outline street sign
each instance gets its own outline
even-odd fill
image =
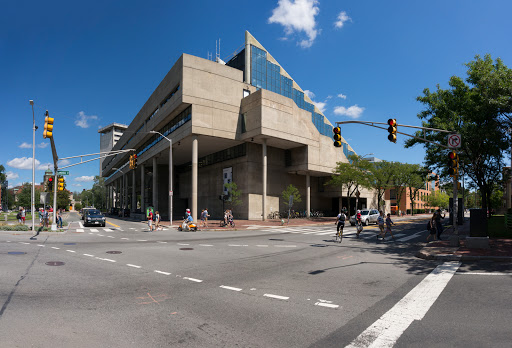
[[[51,193],[45,192],[41,192],[40,195],[40,203],[45,205],[49,203],[49,194]]]
[[[169,191],[169,196],[173,196],[173,191]]]
[[[448,147],[451,148],[460,148],[461,146],[461,135],[459,134],[450,134],[448,137]]]
[[[57,175],[69,175],[69,171],[58,170],[57,173]]]

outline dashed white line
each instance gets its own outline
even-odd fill
[[[298,247],[295,245],[275,245],[275,247],[291,248]]]
[[[83,254],[84,256],[93,257],[94,257],[94,255],[88,254]]]
[[[52,247],[50,248],[57,249],[61,249],[57,247]]]
[[[96,235],[100,236],[104,236],[105,235],[99,234]]]
[[[206,244],[200,244],[200,246],[206,246],[209,247],[214,245]]]
[[[177,245],[181,245],[186,246],[191,245],[189,244],[181,243],[177,243]]]
[[[512,276],[512,273],[505,273],[495,272],[491,273],[479,272],[458,272],[457,275],[476,275],[497,276]]]
[[[18,242],[21,244],[26,244],[27,245],[31,243],[23,242]]]
[[[183,277],[183,279],[185,279],[195,282],[203,282],[203,280],[195,279],[196,278]]]
[[[76,251],[72,250],[65,250],[69,252],[76,253]]]
[[[242,245],[234,244],[229,244],[228,246],[240,247],[249,246],[247,245]]]
[[[272,298],[283,300],[288,300],[289,298],[289,297],[277,295],[271,294],[264,294],[263,296],[267,297]]]
[[[333,304],[329,303],[321,302],[316,302],[315,305],[318,306],[326,307],[331,308],[337,308],[340,306],[338,305]]]
[[[110,236],[106,236],[109,238],[114,238],[116,237]]]
[[[127,266],[137,268],[141,268],[141,266],[130,264],[126,264]]]
[[[90,229],[91,232],[100,232],[96,229]]]
[[[255,245],[258,247],[268,247],[268,245]]]
[[[76,233],[77,232],[83,233],[84,231],[84,229],[83,229],[79,228],[81,229],[76,229]]]
[[[237,288],[228,286],[221,285],[220,288],[226,289],[229,290],[238,291],[242,291],[242,289],[241,288]]]
[[[104,258],[100,260],[102,260],[112,262],[116,262],[116,260],[114,260],[110,259]]]
[[[155,274],[156,273],[167,275],[171,275],[171,273],[167,272],[160,271],[158,270],[154,270]]]
[[[37,246],[44,247],[46,246],[44,245],[38,244],[40,245]]]
[[[129,240],[129,238],[120,238],[123,240]]]
[[[108,232],[112,232],[114,230],[107,228],[103,228],[104,231]]]

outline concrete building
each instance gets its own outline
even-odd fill
[[[98,130],[98,133],[100,133],[100,152],[108,152],[112,150],[112,149],[117,143],[123,134],[123,132],[129,127],[126,125],[117,123],[113,123],[109,125]],[[105,158],[100,158],[100,177],[102,174],[102,168]]]
[[[171,202],[174,219],[183,217],[186,208],[190,208],[195,221],[202,208],[208,208],[211,217],[220,217],[222,213],[222,201],[218,198],[225,192],[224,183],[235,182],[242,193],[242,205],[232,208],[236,218],[262,220],[272,211],[286,209],[280,193],[291,183],[298,188],[303,201],[293,206],[295,210],[313,210],[333,214],[347,204],[340,191],[323,185],[329,180],[337,161],[347,162],[347,156],[355,152],[344,139],[342,148],[334,148],[332,138],[332,125],[293,79],[250,33],[246,32],[244,48],[225,64],[185,54],[179,58],[127,127],[112,150],[133,149],[138,157],[136,170],[129,169],[129,153],[106,158],[102,164],[102,175],[106,179],[108,207],[130,209],[132,215],[142,214],[149,205],[158,210],[164,219],[168,219]],[[373,192],[362,191],[359,199],[360,207],[377,207],[376,198]],[[170,149],[172,139],[172,156]]]

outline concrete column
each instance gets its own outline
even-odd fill
[[[119,196],[120,209],[123,209],[124,199],[124,175],[121,175],[120,179],[119,177],[119,182],[120,188],[119,192],[120,198]]]
[[[152,161],[153,169],[153,182],[152,201],[153,207],[155,211],[158,210],[158,181],[157,158],[153,157]]]
[[[126,174],[123,174],[123,209],[126,209],[128,206],[128,194],[127,182],[128,184],[127,176]]]
[[[193,220],[197,223],[197,203],[198,181],[198,139],[195,134],[192,139],[192,178],[191,182],[192,186],[192,204],[190,208]]]
[[[245,77],[244,82],[248,84],[252,83],[251,82],[251,52],[250,45],[248,41],[249,35],[249,34],[246,30],[245,35]]]
[[[137,207],[136,200],[136,170],[134,170],[136,169],[132,170],[132,193],[131,206],[132,204],[131,211],[134,212],[135,212]]]
[[[144,184],[145,180],[145,165],[143,164],[139,167],[141,167],[141,205],[141,210],[145,215],[145,188]]]
[[[262,190],[262,221],[266,221],[266,206],[267,184],[267,139],[263,139],[262,152],[262,176],[263,180],[262,185],[263,185]]]
[[[307,218],[310,218],[310,214],[311,206],[310,207],[311,199],[310,195],[311,193],[310,180],[310,176],[309,172],[307,173],[306,174],[306,212]]]

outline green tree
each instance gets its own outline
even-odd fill
[[[427,180],[428,174],[428,170],[418,164],[406,164],[406,180],[407,184],[406,184],[409,189],[409,194],[411,202],[411,214],[414,215],[414,207],[418,193],[420,189],[424,189]]]
[[[349,163],[341,162],[337,162],[337,165],[333,172],[334,173],[326,184],[329,185],[340,188],[343,194],[343,189],[345,189],[347,193],[348,203],[348,211],[350,215],[351,213],[350,198],[358,192],[360,188],[372,188],[372,174],[371,170],[372,164],[368,161],[357,155],[349,155],[348,157]]]
[[[392,180],[392,186],[395,190],[397,205],[398,209],[400,209],[400,204],[403,196],[406,191],[409,180],[410,182],[411,169],[410,165],[398,162],[394,162],[395,169],[395,173]]]
[[[370,181],[371,187],[377,192],[378,208],[380,211],[382,206],[385,204],[384,197],[386,190],[392,187],[392,180],[395,174],[396,166],[392,162],[384,161],[372,163],[369,170],[372,174]]]
[[[510,136],[508,132],[512,125],[512,70],[508,69],[499,58],[494,63],[490,55],[486,55],[483,59],[477,55],[473,61],[466,64],[468,76],[465,81],[461,77],[454,76],[449,79],[449,89],[441,89],[438,84],[436,92],[431,92],[427,87],[417,99],[426,106],[426,110],[418,114],[419,119],[423,119],[423,127],[449,130],[462,135],[462,146],[458,151],[462,170],[480,190],[482,194],[482,206],[486,211],[490,204],[490,200],[495,187],[494,183],[501,182],[504,154],[510,147]],[[438,147],[435,143],[446,144],[446,134],[426,130],[425,139],[436,143],[423,142],[417,139],[409,139],[406,143],[406,148],[421,143],[426,149],[425,165],[446,177],[447,174],[447,157],[448,151]],[[423,136],[423,130],[416,135]]]
[[[17,198],[18,199],[16,205],[20,207],[24,207],[28,209],[30,209],[31,205],[31,196],[32,184],[30,183],[24,183],[21,191],[18,193]],[[40,206],[41,206],[40,201],[40,195],[41,191],[37,188],[35,190],[34,196],[34,200],[35,206],[36,208]],[[50,200],[51,203],[54,200]]]
[[[228,202],[230,202],[231,207],[235,207],[240,205],[243,203],[241,198],[242,192],[238,188],[236,183],[235,182],[232,182],[224,184],[224,187],[227,189],[229,197]]]
[[[66,190],[62,191],[58,191],[57,194],[57,209],[69,209],[70,203],[71,202],[69,197],[70,193]]]
[[[290,184],[282,193],[282,197],[285,205],[286,205],[290,210],[294,203],[298,203],[302,202],[301,197],[299,191],[294,185]],[[292,205],[289,205],[290,197],[293,196],[293,200]]]
[[[427,201],[427,205],[432,208],[441,207],[439,208],[444,208],[448,207],[449,201],[449,196],[445,192],[435,191],[434,193],[428,196]]]
[[[82,204],[80,203],[75,203],[75,211],[80,211],[82,208]]]

